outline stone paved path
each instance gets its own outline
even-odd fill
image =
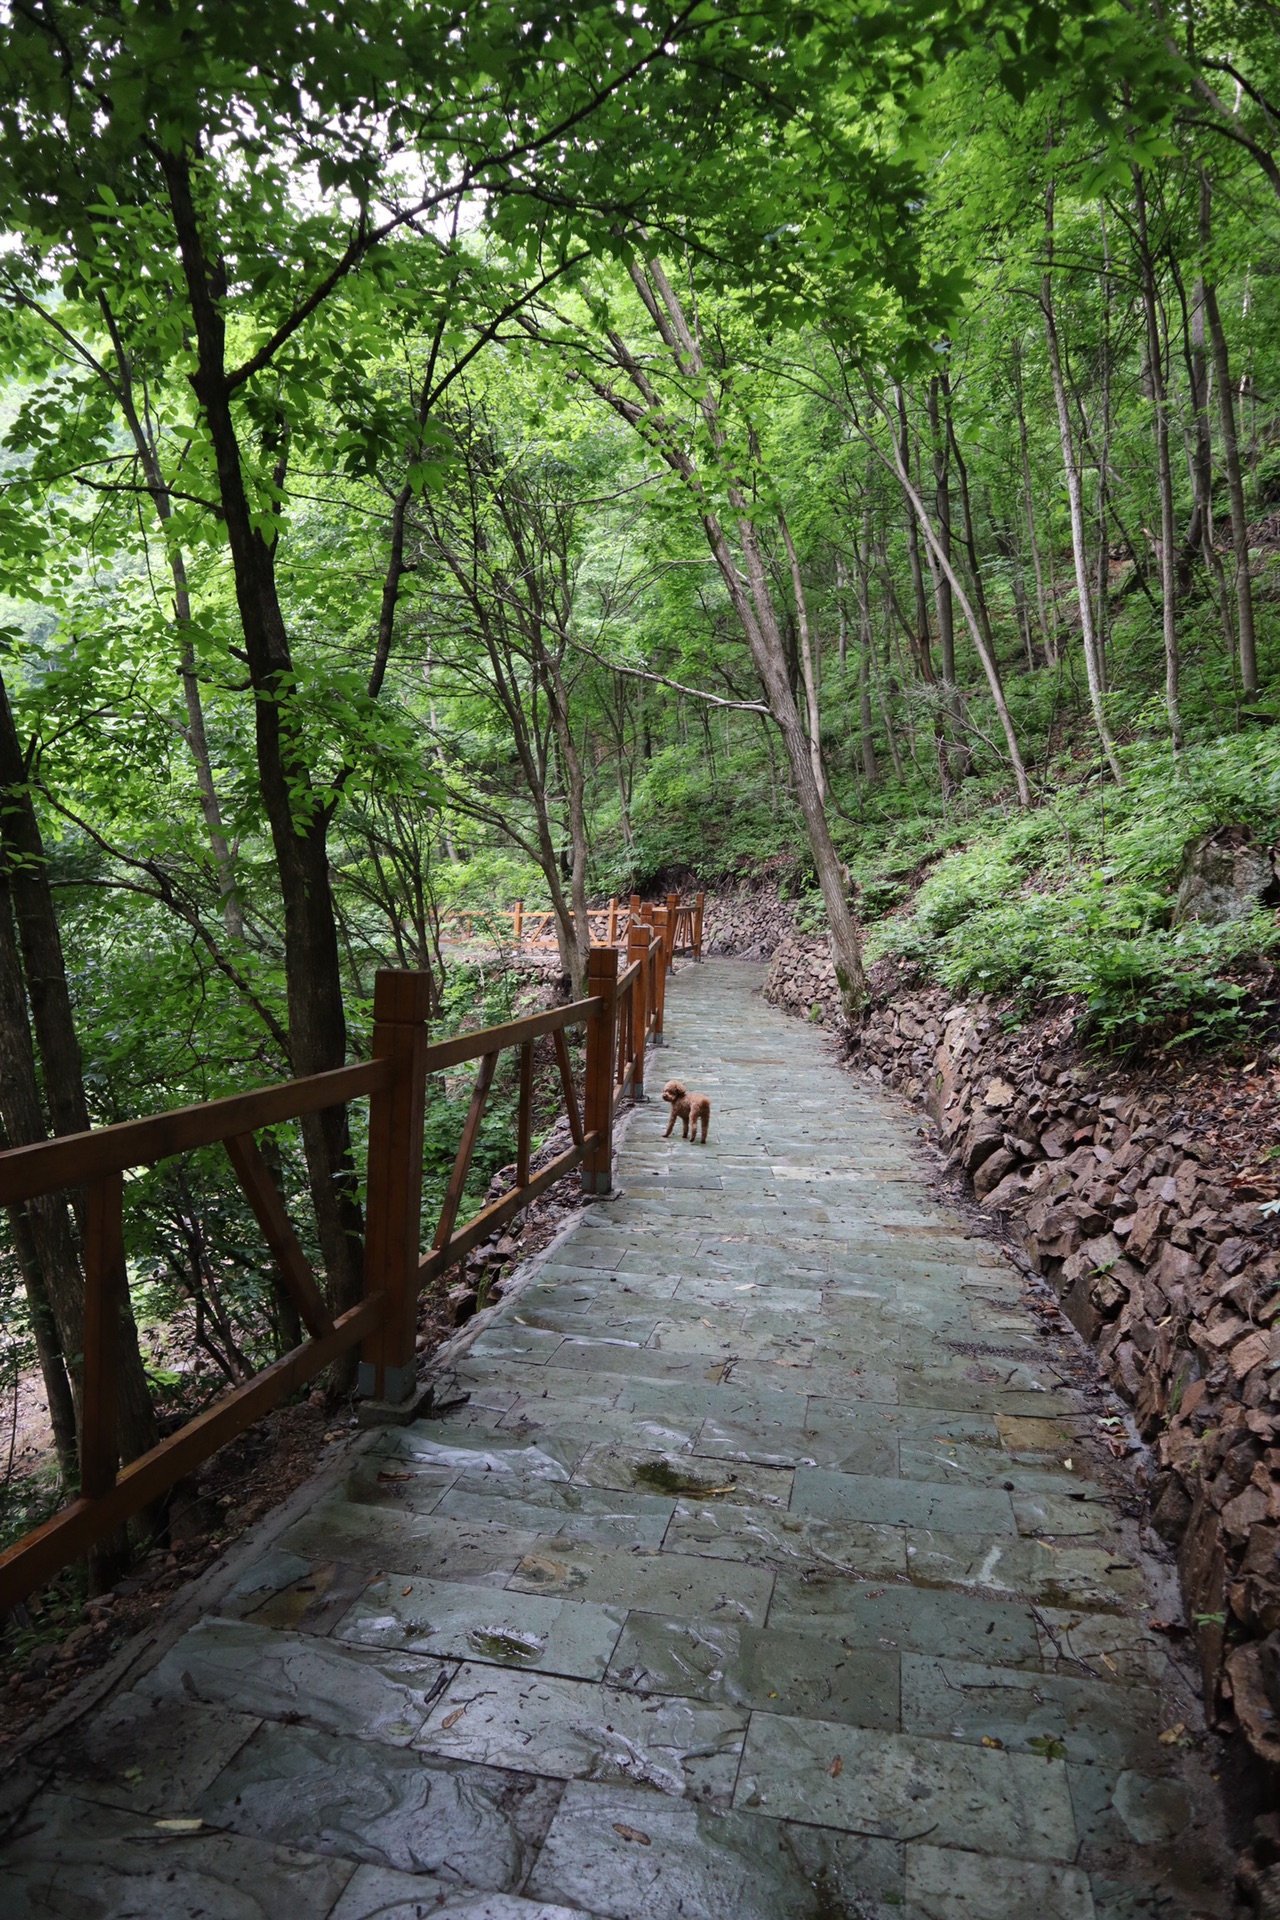
[[[19,1916],[449,1920],[891,1920],[1165,1920],[1223,1911],[1213,1792],[1160,1729],[1171,1721],[1164,1642],[1144,1627],[1144,1581],[1107,1489],[1092,1481],[1082,1405],[1064,1390],[1011,1269],[926,1192],[907,1115],[833,1066],[818,1035],[764,1006],[756,968],[715,962],[674,980],[656,1082],[675,1071],[715,1102],[709,1146],[661,1140],[664,1107],[638,1109],[619,1158],[620,1197],[593,1207],[458,1362],[455,1411],[360,1443],[345,1487],[321,1497],[140,1681],[40,1756],[47,1776],[0,1861],[0,1911]]]

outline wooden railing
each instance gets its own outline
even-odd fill
[[[427,1027],[429,981],[425,974],[385,969],[376,975],[370,1061],[180,1110],[0,1152],[0,1207],[65,1190],[87,1190],[83,1252],[85,1303],[80,1396],[80,1493],[71,1503],[0,1555],[0,1614],[161,1496],[224,1444],[357,1344],[361,1349],[357,1390],[367,1398],[403,1406],[415,1394],[418,1293],[573,1168],[580,1167],[583,1191],[599,1195],[611,1189],[614,1117],[622,1100],[643,1100],[645,1045],[661,1043],[670,923],[663,908],[659,926],[630,926],[624,970],[616,945],[591,948],[587,997],[560,1008],[432,1044]],[[118,1325],[128,1286],[122,1227],[123,1178],[129,1169],[221,1141],[309,1337],[143,1455],[120,1468],[117,1437]],[[312,1271],[254,1136],[259,1129],[364,1097],[369,1096],[364,1298],[335,1318]],[[516,1185],[460,1228],[457,1219],[499,1057],[507,1049],[519,1050]],[[427,1078],[474,1059],[479,1063],[473,1094],[429,1251],[421,1252],[423,1135]],[[546,1035],[552,1038],[572,1144],[535,1173],[531,1170],[535,1042]],[[566,1033],[585,1027],[585,1071],[581,1100],[575,1086]]]
[[[614,896],[606,905],[588,910],[591,944],[626,947],[634,926],[655,924],[655,915],[665,912],[674,917],[675,933],[670,956],[684,955],[702,961],[702,930],[705,893],[699,890],[693,902],[681,903],[679,895],[672,892],[661,904],[643,903],[639,895],[632,895],[628,902]],[[552,951],[558,948],[555,914],[549,909],[527,909],[519,899],[511,909],[448,908],[440,917],[441,931],[469,942],[480,938],[521,951]]]

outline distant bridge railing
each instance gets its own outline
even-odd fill
[[[644,1099],[645,1048],[662,1043],[670,926],[665,908],[657,928],[635,920],[627,931],[625,961],[613,944],[591,948],[586,997],[563,1007],[433,1043],[428,1036],[429,976],[387,969],[376,974],[371,1059],[364,1063],[141,1119],[0,1152],[0,1206],[14,1207],[39,1196],[85,1188],[83,1356],[78,1369],[80,1492],[67,1506],[0,1554],[0,1615],[157,1499],[216,1451],[348,1350],[360,1346],[358,1391],[367,1398],[405,1406],[415,1393],[417,1309],[420,1292],[557,1181],[580,1166],[583,1191],[599,1195],[611,1189],[614,1119],[622,1102]],[[309,1337],[144,1454],[120,1467],[117,1433],[118,1325],[128,1286],[121,1220],[125,1171],[221,1141]],[[335,1317],[307,1260],[254,1134],[263,1128],[369,1096],[364,1298]],[[510,1048],[520,1053],[515,1187],[459,1228],[457,1220],[499,1056]],[[444,1199],[427,1251],[422,1251],[422,1168],[426,1079],[474,1059],[479,1068]],[[535,1042],[552,1037],[572,1144],[535,1173],[531,1170]],[[575,1083],[566,1034],[585,1028],[585,1065],[581,1093]]]
[[[630,930],[637,925],[653,925],[657,915],[666,912],[674,929],[671,953],[702,960],[702,930],[705,893],[699,890],[692,902],[682,902],[678,893],[668,894],[662,903],[644,903],[638,894],[627,900],[614,896],[606,905],[588,910],[591,944],[626,948]],[[510,909],[448,908],[440,916],[440,932],[469,942],[480,938],[511,945],[515,951],[557,951],[556,915],[549,909],[529,909],[518,899]]]

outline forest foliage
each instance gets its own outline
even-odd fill
[[[566,973],[582,982],[588,902],[694,875],[701,885],[772,873],[828,935],[850,1017],[863,999],[864,954],[907,956],[959,993],[1078,997],[1097,1043],[1130,1046],[1144,1031],[1214,1042],[1248,1030],[1240,967],[1272,951],[1275,916],[1176,926],[1172,905],[1188,844],[1220,824],[1276,838],[1280,741],[1280,14],[1271,0],[1122,5],[731,3],[439,8],[432,0],[72,5],[41,0],[0,29],[0,326],[6,375],[0,402],[0,1119],[10,1144],[341,1064],[366,1044],[373,972],[385,964],[430,970],[441,1024],[502,1016],[510,980],[444,957],[440,916],[455,906],[551,906]],[[137,1318],[185,1331],[189,1366],[225,1382],[289,1342],[247,1215],[212,1154],[165,1165],[130,1184],[126,1221]],[[14,1373],[37,1343],[66,1473],[73,1476],[79,1340],[77,1221],[64,1204],[9,1220],[0,1275]],[[339,1306],[360,1292],[360,1117],[335,1112],[271,1143],[277,1175]],[[138,1452],[182,1378],[136,1358],[123,1447]],[[450,1159],[461,1092],[441,1088],[429,1123],[429,1178]],[[480,1185],[511,1151],[500,1100],[477,1164]]]

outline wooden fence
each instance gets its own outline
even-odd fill
[[[584,1192],[604,1195],[611,1187],[614,1118],[621,1101],[643,1099],[646,1045],[661,1044],[671,921],[663,908],[654,927],[634,920],[627,933],[625,966],[615,945],[591,948],[587,997],[555,1010],[433,1043],[427,1029],[427,975],[387,969],[376,976],[370,1061],[147,1118],[0,1152],[0,1207],[65,1190],[86,1189],[84,1354],[80,1376],[81,1488],[77,1498],[0,1555],[0,1614],[162,1495],[213,1453],[348,1350],[360,1345],[359,1393],[397,1406],[411,1401],[415,1389],[418,1293],[571,1170],[580,1167]],[[122,1227],[123,1176],[128,1169],[222,1142],[309,1337],[139,1458],[120,1468],[117,1435],[118,1325],[128,1286]],[[364,1097],[369,1096],[364,1298],[333,1317],[255,1139],[256,1130]],[[516,1185],[460,1228],[456,1221],[499,1057],[508,1048],[519,1051]],[[423,1131],[427,1077],[477,1060],[475,1086],[429,1250],[421,1252]],[[572,1144],[535,1173],[531,1171],[534,1043],[545,1035],[553,1040]],[[585,1073],[581,1096],[574,1082],[566,1033],[585,1027]]]
[[[654,925],[656,915],[666,911],[675,930],[671,953],[702,961],[702,933],[705,893],[699,890],[692,902],[682,903],[677,893],[668,894],[663,904],[644,903],[638,894],[626,901],[614,896],[607,904],[587,911],[592,945],[617,946],[626,951],[630,930],[639,925]],[[558,949],[555,913],[548,909],[527,909],[519,899],[511,909],[447,909],[440,917],[441,932],[465,941],[486,940],[499,945],[509,945],[516,951],[554,951]]]

